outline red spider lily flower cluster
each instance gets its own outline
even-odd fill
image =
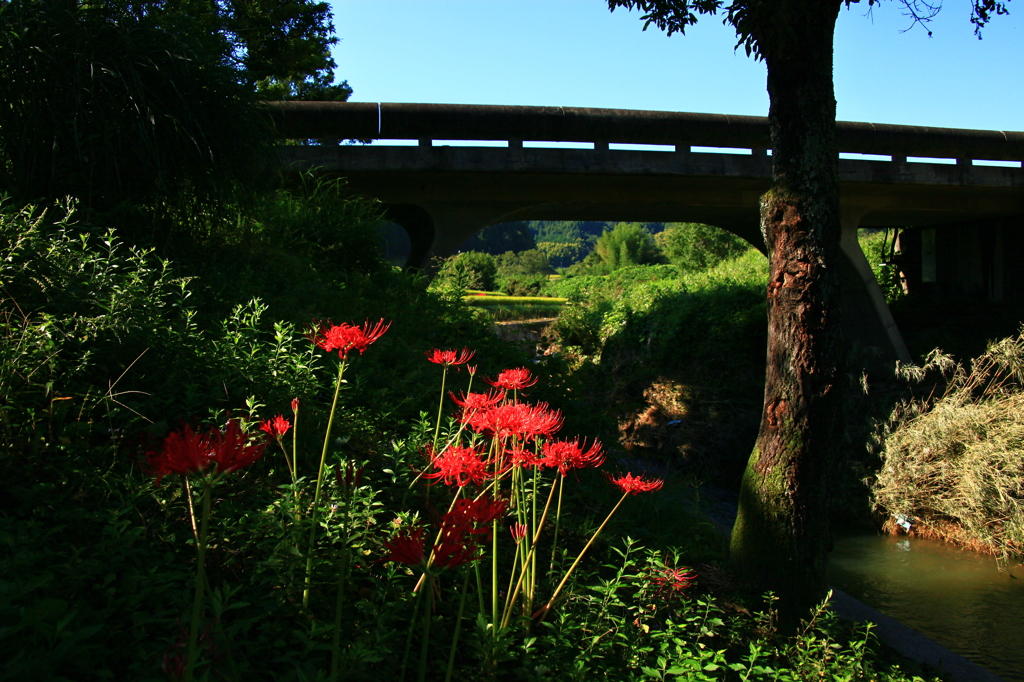
[[[598,467],[604,462],[605,458],[600,441],[594,440],[589,449],[585,449],[586,441],[581,442],[578,437],[571,441],[547,441],[542,445],[543,457],[541,463],[545,466],[558,469],[562,476],[566,476],[569,470],[590,467]]]
[[[424,478],[433,479],[443,479],[446,485],[454,485],[462,487],[470,483],[478,485],[486,481],[489,477],[486,461],[478,451],[471,447],[451,446],[439,454],[430,451],[432,464],[437,470],[431,473],[424,474]]]
[[[367,319],[362,326],[346,324],[333,325],[329,322],[314,322],[307,335],[311,342],[327,352],[338,351],[339,357],[343,360],[347,359],[349,353],[354,350],[358,350],[361,355],[366,348],[377,340],[389,329],[391,322],[385,323],[382,318],[373,326]]]
[[[490,409],[477,411],[472,413],[463,413],[464,422],[476,432],[499,438],[507,438],[516,437],[521,438],[550,437],[561,428],[563,421],[561,411],[550,409],[547,403],[530,404],[515,402],[498,405]]]
[[[510,530],[514,542],[519,543],[526,535],[528,529],[526,525],[521,523],[516,522],[511,525]]]
[[[477,500],[461,499],[456,501],[451,510],[442,519],[440,543],[433,548],[435,565],[445,568],[453,568],[478,559],[479,543],[487,543],[491,537],[490,524],[504,514],[506,507],[505,501],[482,498]]]
[[[392,538],[384,543],[384,547],[389,553],[384,561],[392,561],[408,565],[422,565],[425,561],[423,542],[423,527],[418,527],[411,529],[405,529],[400,531]]]
[[[653,478],[649,480],[645,480],[642,476],[634,476],[628,472],[616,478],[608,476],[610,482],[616,486],[625,494],[630,494],[635,495],[641,492],[651,492],[662,488],[664,483],[662,479]]]
[[[477,411],[490,409],[501,403],[505,397],[504,391],[490,391],[487,393],[471,393],[467,394],[460,392],[460,397],[456,397],[451,391],[449,394],[453,401],[458,405],[463,408],[463,415],[470,414]]]
[[[507,390],[521,390],[532,386],[539,382],[537,378],[532,376],[527,368],[518,368],[514,369],[508,369],[500,372],[496,380],[485,379],[490,385]]]
[[[653,570],[649,577],[650,583],[655,589],[655,597],[659,599],[669,598],[681,595],[684,590],[692,586],[698,574],[688,567],[678,568],[663,567]]]
[[[238,419],[229,421],[223,432],[213,428],[199,434],[188,425],[168,435],[164,440],[162,450],[158,453],[150,453],[148,460],[158,486],[164,476],[174,474],[186,475],[211,473],[226,474],[240,470],[261,458],[267,443],[250,443],[247,435],[242,432]]]
[[[544,459],[528,448],[514,446],[506,450],[510,466],[525,469],[542,465]]]
[[[490,540],[491,532],[489,525],[505,513],[506,505],[505,501],[482,498],[477,500],[461,499],[456,501],[449,512],[442,518],[438,543],[433,545],[431,551],[431,563],[441,568],[454,568],[479,559],[480,544]],[[389,553],[385,560],[416,566],[426,566],[427,560],[423,545],[423,527],[401,531],[383,545]]]
[[[274,438],[280,438],[286,434],[291,427],[291,422],[282,415],[278,415],[275,417],[261,422],[259,428]]]
[[[426,352],[426,356],[429,361],[433,363],[443,365],[444,367],[457,366],[465,364],[475,355],[475,351],[471,351],[464,347],[461,351],[455,349],[445,350],[436,349]],[[475,367],[471,373],[475,373]]]

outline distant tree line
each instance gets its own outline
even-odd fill
[[[539,293],[550,276],[558,272],[565,276],[586,275],[606,275],[622,268],[639,265],[672,264],[686,272],[708,269],[721,261],[743,254],[750,246],[747,242],[719,228],[695,223],[615,223],[591,221],[522,221],[489,226],[466,242],[461,253],[446,262],[441,269],[441,277],[458,282],[466,289],[499,290],[511,295],[533,295]]]

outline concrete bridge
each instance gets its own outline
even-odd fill
[[[422,267],[433,256],[452,255],[469,236],[489,225],[518,220],[579,220],[706,223],[729,230],[764,250],[759,224],[759,198],[771,183],[770,137],[767,118],[689,113],[570,108],[465,105],[292,102],[272,104],[280,137],[301,143],[280,147],[285,161],[297,168],[314,168],[346,176],[352,188],[383,201],[392,219],[408,231],[412,246],[408,265]],[[924,227],[993,221],[1024,227],[1024,132],[977,131],[847,122],[838,122],[844,292],[844,325],[849,339],[880,348],[887,358],[910,358],[856,237],[857,227]],[[406,140],[405,146],[349,144],[347,140]]]

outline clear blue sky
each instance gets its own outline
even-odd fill
[[[334,51],[338,77],[354,87],[353,101],[575,106],[767,115],[764,65],[734,51],[735,33],[718,18],[705,17],[684,36],[667,37],[653,26],[644,33],[638,12],[608,11],[605,0],[331,0],[339,42]],[[875,7],[870,17],[865,3],[841,11],[835,39],[835,84],[839,120],[981,129],[1024,130],[1024,0],[1008,3],[1011,15],[994,18],[978,40],[969,21],[969,0],[946,0],[938,17],[929,25],[933,38],[919,26],[912,29],[899,1],[891,0]]]

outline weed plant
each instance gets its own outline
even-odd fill
[[[903,367],[904,377],[921,382],[931,377],[929,385],[934,392],[898,405],[883,433],[882,465],[873,486],[875,508],[890,519],[889,528],[899,530],[894,520],[913,523],[914,532],[929,534],[1001,556],[1020,558],[1024,553],[1024,492],[1020,489],[1024,474],[1021,446],[1024,441],[1024,332],[990,344],[986,352],[972,360],[969,367],[936,350],[922,367]]]

